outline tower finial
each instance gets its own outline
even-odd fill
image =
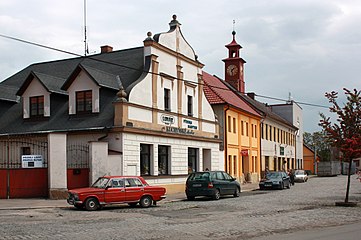
[[[235,40],[235,34],[236,36],[235,27],[235,20],[233,20],[233,29],[232,33],[233,37],[233,40]]]

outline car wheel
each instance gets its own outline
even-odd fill
[[[289,189],[290,189],[291,183],[289,182],[286,188]]]
[[[211,197],[215,200],[219,200],[220,198],[220,193],[219,189],[216,189],[214,195]]]
[[[141,198],[140,202],[140,206],[144,208],[147,208],[151,206],[152,202],[152,198],[149,196],[145,196]]]
[[[237,187],[234,194],[232,195],[235,197],[239,197],[240,195],[240,189]]]
[[[98,209],[99,208],[99,204],[96,198],[88,198],[85,203],[85,208],[90,211],[94,211]]]
[[[283,190],[284,189],[284,185],[283,181],[280,185],[280,190]]]
[[[131,203],[129,203],[127,204],[131,207],[134,207],[138,204],[135,202]]]
[[[193,196],[188,196],[187,194],[187,200],[192,201],[196,198]]]

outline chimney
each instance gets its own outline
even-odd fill
[[[113,47],[109,46],[110,45],[107,45],[99,47],[101,48],[101,53],[108,53],[113,51]]]
[[[247,96],[254,100],[255,100],[255,93],[254,92],[250,92],[246,94],[248,95]]]

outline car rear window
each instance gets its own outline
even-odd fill
[[[199,173],[194,173],[189,176],[188,180],[193,181],[209,181],[209,176],[210,176],[209,172],[201,172]]]

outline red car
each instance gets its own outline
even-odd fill
[[[76,208],[81,209],[84,207],[88,210],[96,210],[106,205],[123,203],[127,203],[131,206],[135,206],[139,203],[141,207],[148,207],[165,198],[166,191],[165,187],[151,186],[141,177],[137,176],[105,176],[99,178],[91,187],[87,188],[72,189],[68,191],[68,197],[67,201],[70,205],[74,205]]]

